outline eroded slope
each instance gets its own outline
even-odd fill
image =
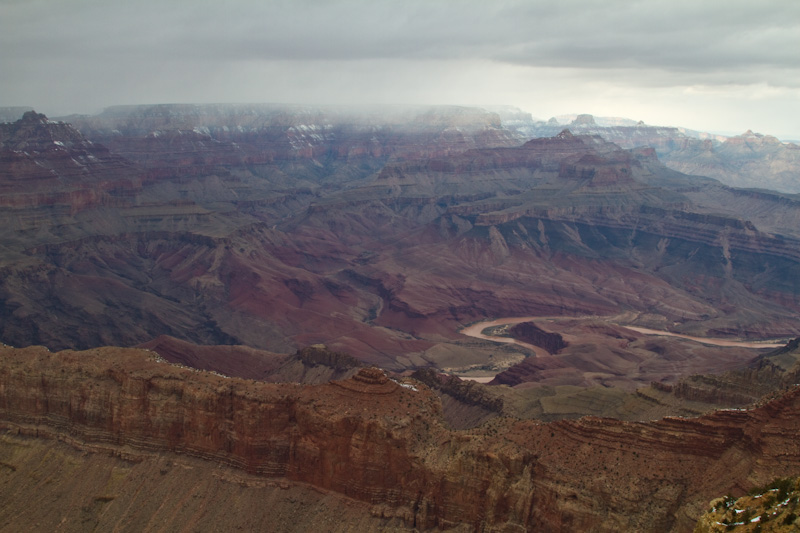
[[[740,492],[781,475],[800,471],[800,391],[796,389],[752,411],[722,411],[696,419],[671,419],[650,423],[628,423],[595,417],[547,424],[500,418],[467,432],[450,431],[442,424],[438,399],[417,381],[394,382],[378,369],[363,370],[352,379],[318,386],[276,385],[221,377],[165,364],[149,351],[113,349],[52,353],[41,348],[15,349],[3,347],[0,371],[0,407],[5,430],[23,435],[63,439],[92,453],[129,455],[175,453],[233,467],[250,474],[304,483],[379,507],[383,516],[393,516],[417,528],[446,528],[464,524],[471,528],[518,526],[545,530],[648,531],[689,530],[712,496]],[[5,471],[21,472],[26,463],[5,451]],[[124,505],[114,499],[99,504]]]

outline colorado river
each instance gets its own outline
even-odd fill
[[[516,344],[534,351],[538,356],[549,355],[545,350],[526,343],[520,342],[511,338],[487,336],[481,333],[485,328],[508,324],[515,324],[523,322],[550,319],[577,319],[581,317],[508,317],[479,322],[466,327],[461,330],[461,334],[475,338],[497,342]],[[785,342],[777,343],[767,341],[763,342],[743,341],[715,338],[697,337],[659,330],[616,324],[622,327],[647,335],[672,336],[710,345],[753,348],[775,348],[785,346]]]
[[[546,350],[531,344],[519,341],[510,337],[501,337],[484,335],[482,331],[487,328],[507,324],[514,324],[534,320],[536,317],[510,317],[507,318],[485,321],[470,325],[464,328],[460,332],[461,334],[475,338],[509,344],[515,344],[534,351],[538,357],[541,357],[550,355]]]

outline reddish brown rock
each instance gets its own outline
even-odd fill
[[[265,380],[276,372],[285,363],[288,356],[284,354],[278,354],[237,345],[225,345],[207,346],[194,344],[164,335],[143,344],[137,347],[153,351],[170,363],[183,365],[200,370],[215,372],[227,376],[248,379]]]
[[[712,497],[729,492],[736,494],[777,477],[800,473],[800,388],[751,411],[721,411],[696,419],[667,419],[653,423],[628,423],[593,417],[547,424],[498,418],[469,432],[450,431],[442,425],[438,399],[418,381],[392,382],[378,369],[366,369],[349,381],[318,386],[276,385],[222,377],[169,365],[150,352],[108,348],[89,351],[52,353],[37,347],[0,350],[0,419],[5,430],[42,438],[59,438],[96,453],[178,453],[237,468],[253,474],[302,482],[382,507],[384,516],[396,516],[417,529],[446,528],[465,523],[470,529],[512,528],[542,531],[587,530],[689,531]]]
[[[555,354],[567,346],[561,335],[557,333],[549,332],[543,330],[536,325],[532,320],[528,322],[522,322],[514,325],[508,331],[511,336],[516,339],[545,349],[548,353]]]
[[[69,124],[51,121],[44,115],[29,110],[17,122],[0,124],[0,207],[24,208],[65,205],[72,214],[100,205],[118,207],[124,205],[131,196],[141,188],[142,175],[130,161],[110,152],[106,147],[90,142]]]
[[[532,356],[504,371],[497,374],[491,382],[492,385],[505,385],[514,386],[526,383],[536,383],[545,382],[549,384],[566,385],[584,385],[586,380],[580,370],[555,357],[540,357]]]
[[[207,345],[240,344],[284,354],[318,342],[394,371],[439,364],[431,354],[440,348],[464,347],[458,328],[479,319],[509,316],[569,316],[641,313],[642,324],[702,335],[715,330],[727,335],[775,338],[797,334],[799,241],[796,228],[800,202],[762,191],[736,192],[665,169],[648,150],[626,151],[597,137],[563,133],[515,147],[492,113],[459,108],[425,109],[377,115],[276,106],[146,106],[113,109],[96,117],[74,118],[86,138],[110,143],[141,168],[142,188],[124,189],[111,163],[122,158],[107,153],[108,173],[80,177],[64,171],[62,188],[47,176],[27,173],[51,155],[70,170],[76,147],[94,154],[67,125],[37,122],[19,131],[9,150],[37,145],[44,156],[8,166],[9,202],[37,204],[1,209],[0,220],[7,228],[0,243],[0,338],[19,347],[40,343],[55,349],[139,344],[162,334]]]
[[[243,167],[261,177],[274,177],[276,173],[267,166],[289,164],[294,166],[291,172],[282,173],[281,179],[313,180],[320,160],[364,163],[381,162],[389,158],[404,159],[428,156],[443,156],[476,147],[491,146],[510,146],[517,143],[516,137],[502,128],[497,115],[480,110],[453,106],[408,108],[378,113],[354,108],[315,108],[272,105],[230,105],[212,106],[190,105],[115,106],[94,117],[76,117],[73,121],[84,134],[145,167],[151,179],[227,174],[229,167]]]

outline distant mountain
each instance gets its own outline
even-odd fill
[[[642,124],[642,122],[627,118],[621,117],[598,117],[588,114],[570,114],[568,115],[559,115],[553,118],[561,124],[573,124],[578,125],[582,124],[589,125],[597,125],[603,127],[629,127]]]
[[[800,193],[800,146],[790,142],[783,142],[771,136],[748,132],[740,136],[730,137],[689,130],[685,128],[653,126],[623,118],[602,118],[589,115],[565,115],[546,121],[523,120],[518,117],[504,122],[508,128],[527,138],[548,137],[556,135],[566,127],[574,134],[597,135],[624,148],[647,146],[654,148],[659,158],[666,166],[684,173],[712,177],[728,185],[736,187],[768,189],[788,193]]]
[[[66,123],[51,121],[44,115],[28,110],[17,122],[0,124],[0,153],[2,157],[0,168],[0,205],[16,207],[64,206],[74,213],[96,205],[115,204],[141,187],[141,173],[133,164],[99,144],[90,141]],[[15,221],[12,226],[25,225],[20,221]]]
[[[507,114],[501,114],[504,126],[528,138],[551,137],[568,128],[573,134],[588,135],[598,135],[625,148],[632,148],[642,146],[657,148],[659,152],[675,143],[680,144],[686,139],[711,138],[722,141],[724,137],[676,127],[652,126],[631,119],[615,117],[595,117],[589,114],[571,115],[563,115],[551,118],[547,121],[533,120],[506,121]]]
[[[768,189],[791,193],[800,193],[800,145],[778,141],[775,137],[754,133],[748,130],[744,134],[729,138],[719,144],[708,142],[686,146],[679,150],[673,151],[662,157],[668,166],[685,173],[712,177],[732,186]]]

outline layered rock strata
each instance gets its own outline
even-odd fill
[[[0,127],[0,338],[16,347],[40,344],[56,349],[139,344],[164,335],[206,345],[240,344],[284,354],[318,342],[367,362],[396,370],[451,366],[442,354],[460,350],[458,327],[490,317],[607,315],[625,311],[641,313],[637,325],[698,335],[773,338],[797,335],[800,203],[784,195],[727,189],[712,180],[681,175],[659,164],[652,149],[626,151],[596,136],[561,134],[519,145],[491,113],[460,108],[413,109],[386,114],[273,106],[176,106],[117,107],[99,116],[70,118],[78,130],[30,111],[21,121]],[[469,365],[488,363],[482,356],[470,355]]]
[[[105,146],[89,141],[69,124],[51,121],[44,115],[29,110],[17,122],[0,124],[0,207],[21,208],[67,206],[71,214],[96,206],[122,206],[128,198],[141,188],[142,175],[130,161],[110,152]]]
[[[319,386],[279,385],[222,377],[167,364],[150,351],[108,348],[88,351],[51,353],[41,347],[0,349],[0,419],[6,431],[65,440],[90,451],[118,453],[179,453],[240,469],[251,474],[305,483],[380,507],[384,516],[394,516],[419,529],[448,528],[463,524],[474,530],[688,531],[714,495],[739,492],[782,475],[800,473],[800,388],[752,411],[722,411],[697,419],[668,419],[653,423],[628,423],[593,417],[547,424],[498,418],[470,432],[449,431],[442,423],[438,398],[418,381],[393,381],[377,369],[363,370],[353,379]]]
[[[187,178],[207,174],[224,173],[233,166],[261,175],[266,166],[315,161],[317,165],[351,161],[365,162],[417,157],[421,154],[441,156],[483,146],[509,146],[517,143],[519,138],[503,128],[497,115],[477,109],[452,106],[407,108],[381,112],[352,108],[316,108],[255,104],[251,105],[170,105],[114,106],[93,117],[70,117],[71,121],[87,136],[145,167],[152,179],[180,176]],[[307,180],[306,187],[319,176],[319,169],[303,169],[302,165],[291,167],[292,172]],[[264,172],[263,178],[275,173]]]

